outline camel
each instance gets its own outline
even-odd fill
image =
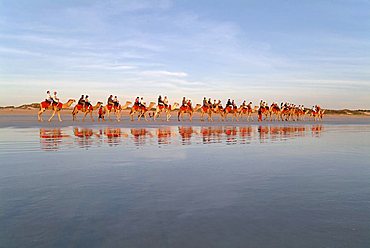
[[[276,121],[282,120],[282,116],[281,114],[282,112],[280,108],[277,104],[272,104],[270,107],[270,120],[272,120],[272,117],[274,114],[275,116],[275,118],[273,120]]]
[[[168,105],[167,107],[164,105],[157,105],[155,112],[153,116],[154,121],[157,119],[155,118],[159,118],[161,113],[164,112],[166,113],[166,121],[170,121],[169,120],[171,116],[171,111],[175,110],[179,105],[179,104],[175,102],[173,105]]]
[[[227,115],[230,114],[232,115],[232,121],[237,120],[235,121],[239,121],[238,116],[239,118],[240,113],[240,109],[239,108],[235,108],[232,106],[228,106],[224,108],[223,113],[221,116],[223,122],[225,119],[227,122]]]
[[[73,109],[72,113],[73,121],[77,120],[76,119],[76,116],[79,111],[83,112],[84,113],[84,117],[83,117],[82,121],[84,121],[87,115],[90,114],[90,116],[93,123],[94,121],[94,119],[92,115],[93,111],[99,109],[100,107],[103,103],[101,102],[96,102],[98,103],[94,106],[91,105],[87,108],[83,107],[83,105],[81,104],[77,104]]]
[[[203,105],[200,109],[201,113],[201,121],[204,121],[204,114],[207,114],[208,120],[208,121],[212,121],[213,123],[212,112],[214,112],[214,109],[211,107]]]
[[[265,115],[265,119],[266,121],[269,117],[270,122],[271,120],[271,115],[270,108],[267,106],[263,107],[260,107],[259,110],[258,109],[260,115],[259,120],[262,121],[262,116]]]
[[[135,105],[132,107],[129,116],[130,114],[131,121],[135,120],[133,118],[134,114],[138,112],[139,113],[138,117],[138,121],[140,121],[141,118],[144,117],[145,121],[148,121],[146,115],[146,113],[154,107],[156,103],[151,101],[148,107],[145,106],[145,103],[144,103],[140,105]]]
[[[43,121],[42,116],[43,113],[47,110],[53,110],[53,112],[51,116],[48,121],[50,122],[56,113],[57,113],[59,121],[62,122],[62,120],[60,116],[60,110],[69,108],[75,101],[74,99],[69,99],[66,104],[59,103],[55,104],[51,104],[47,101],[44,101],[40,103],[40,109],[38,113],[38,121]]]
[[[282,122],[283,121],[289,121],[289,119],[291,119],[293,115],[293,109],[290,107],[283,107],[281,110],[280,114]]]
[[[189,114],[189,119],[191,123],[193,116],[194,112],[197,112],[201,107],[201,105],[199,104],[195,104],[197,105],[193,108],[187,105],[185,107],[184,105],[180,107],[179,111],[178,112],[178,121],[180,121],[180,116],[181,118],[181,120],[184,121],[183,115],[186,113],[187,114]]]
[[[323,118],[323,114],[324,116],[325,110],[323,109],[319,109],[316,111],[311,111],[311,116],[313,117],[314,121],[321,121]]]
[[[121,111],[127,109],[129,105],[133,102],[127,101],[126,102],[124,105],[120,105],[120,103],[118,106],[110,105],[107,104],[104,108],[105,108],[105,113],[107,113],[108,118],[111,122],[110,113],[113,112],[114,112],[116,116],[116,119],[119,123],[121,116]]]
[[[245,116],[246,114],[246,119],[247,121],[251,120],[253,121],[252,113],[253,113],[257,112],[259,107],[258,106],[254,106],[254,108],[248,107],[241,107],[240,110],[239,115],[241,118],[242,119],[244,114]]]
[[[304,110],[297,108],[295,109],[293,114],[296,116],[296,120],[298,121],[302,120],[303,122],[305,119],[305,114],[306,116],[309,112],[309,110]]]

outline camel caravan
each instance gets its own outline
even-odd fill
[[[254,121],[253,115],[257,116],[257,121],[306,121],[308,118],[315,121],[322,121],[325,111],[318,104],[309,109],[306,108],[302,105],[297,105],[287,102],[279,104],[274,102],[269,106],[265,101],[261,100],[258,106],[253,106],[252,102],[243,101],[243,103],[238,107],[234,100],[228,99],[224,108],[221,101],[211,100],[204,97],[202,104],[193,104],[191,100],[183,97],[181,105],[177,103],[170,104],[166,95],[163,99],[160,95],[156,103],[151,101],[148,105],[144,102],[143,97],[136,97],[133,106],[131,101],[127,101],[121,106],[117,96],[110,95],[106,105],[98,100],[94,106],[90,101],[88,96],[82,95],[73,108],[72,113],[72,121],[78,121],[78,113],[83,113],[82,122],[89,115],[92,122],[94,121],[93,112],[97,112],[98,117],[98,121],[112,121],[111,114],[114,114],[116,121],[120,122],[123,110],[129,110],[130,121],[134,121],[135,116],[139,122],[143,118],[148,122],[150,118],[154,121],[160,120],[168,122],[172,116],[171,113],[177,111],[177,121],[183,121],[188,120],[191,122],[195,113],[200,113],[200,121],[206,121],[213,122],[215,116],[218,116],[218,121]],[[42,115],[46,110],[51,110],[52,114],[48,120],[50,122],[56,113],[60,122],[62,121],[60,114],[61,110],[71,108],[72,104],[76,102],[74,99],[70,99],[64,104],[60,102],[56,91],[52,97],[47,90],[47,97],[44,101],[40,103],[40,109],[38,113],[38,120],[43,122]]]

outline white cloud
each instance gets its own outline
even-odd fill
[[[155,71],[142,71],[141,74],[145,76],[156,77],[184,77],[188,76],[188,74],[184,72],[173,72],[162,70],[157,70]]]

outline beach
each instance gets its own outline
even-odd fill
[[[143,117],[140,122],[137,119],[137,115],[134,116],[134,121],[131,121],[129,115],[129,110],[122,110],[121,115],[120,122],[117,122],[115,115],[111,113],[111,121],[108,120],[106,115],[106,121],[97,121],[98,117],[96,112],[93,113],[94,122],[92,122],[89,114],[84,121],[82,121],[83,115],[82,113],[77,114],[77,121],[72,121],[72,110],[62,110],[61,113],[62,122],[59,122],[56,114],[51,122],[47,121],[53,112],[47,110],[43,115],[44,122],[39,122],[37,119],[37,109],[0,109],[0,127],[64,127],[77,125],[78,126],[97,126],[136,127],[145,127],[168,126],[181,125],[192,126],[211,126],[234,125],[238,126],[245,125],[287,125],[310,124],[370,124],[370,115],[329,114],[324,116],[323,120],[315,121],[308,115],[304,117],[304,120],[296,121],[277,121],[263,120],[262,122],[258,122],[256,113],[252,114],[253,120],[247,121],[246,117],[238,119],[240,121],[231,121],[231,117],[230,115],[227,121],[221,121],[219,115],[214,115],[214,121],[212,122],[208,121],[206,115],[204,121],[201,121],[200,112],[194,113],[192,122],[189,121],[188,115],[184,115],[184,121],[177,121],[177,111],[172,111],[170,120],[165,122],[165,115],[163,112],[160,117],[155,121],[151,118],[148,117],[148,121],[145,121]]]

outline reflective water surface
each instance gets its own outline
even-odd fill
[[[188,126],[163,126],[155,128],[79,127],[51,128],[0,128],[0,247],[211,247],[370,247],[370,125],[267,125],[194,127]]]

